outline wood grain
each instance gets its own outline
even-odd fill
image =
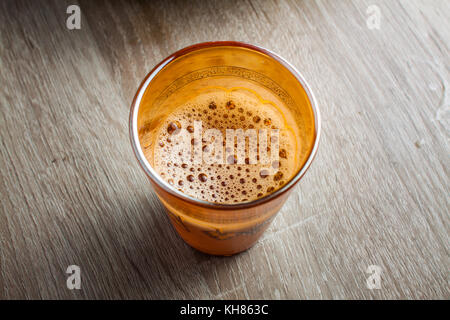
[[[378,1],[198,1],[194,2],[138,1],[0,1],[0,299],[113,299],[238,298],[267,299],[385,299],[449,299],[449,156],[450,116],[448,95],[449,83],[450,3],[446,1]],[[170,53],[185,46],[207,40],[238,40],[266,47],[285,57],[302,72],[317,96],[323,119],[323,136],[316,161],[258,244],[240,255],[224,258],[207,256],[190,248],[176,235],[130,148],[127,123],[130,103],[141,80],[153,66]],[[70,291],[66,286],[66,268],[73,263],[82,267],[82,289]],[[66,29],[66,6],[78,2],[82,12],[81,30]],[[368,290],[366,268],[373,264],[382,267],[381,290]],[[368,6],[377,4],[381,13],[381,29],[370,30],[366,24]]]

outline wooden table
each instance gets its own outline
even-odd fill
[[[48,298],[52,299],[115,298],[272,299],[449,298],[449,142],[450,132],[449,83],[450,1],[415,1],[374,0],[360,1],[212,1],[178,2],[56,1],[0,1],[0,298]],[[128,133],[128,110],[138,85],[155,64],[174,51],[191,44],[210,40],[238,40],[266,47],[282,55],[302,72],[317,96],[323,119],[323,134],[317,158],[262,239],[249,251],[233,257],[212,257],[193,250],[177,236],[131,150]],[[75,3],[81,7],[81,30],[66,29],[67,6]],[[69,290],[66,285],[68,265],[81,267],[81,290]],[[368,265],[380,266],[380,289],[368,289]]]

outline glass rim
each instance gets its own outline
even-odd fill
[[[320,138],[321,130],[320,114],[316,99],[308,84],[299,71],[282,57],[267,49],[257,46],[235,41],[215,41],[213,42],[204,42],[188,46],[173,53],[164,59],[159,63],[149,72],[141,83],[132,102],[129,119],[129,131],[131,143],[134,153],[141,167],[150,179],[165,191],[175,197],[180,198],[192,204],[212,209],[223,210],[233,210],[251,208],[273,200],[286,192],[296,185],[304,175],[309,168],[316,155]],[[139,139],[137,124],[137,120],[142,98],[149,84],[162,69],[174,60],[191,52],[207,48],[216,47],[221,46],[236,47],[250,49],[263,54],[277,61],[291,73],[305,90],[313,111],[315,127],[315,136],[314,143],[306,162],[294,176],[284,185],[279,189],[272,193],[252,201],[233,204],[227,204],[211,202],[195,198],[177,190],[171,186],[159,176],[150,164],[144,155]]]

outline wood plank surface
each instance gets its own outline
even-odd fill
[[[450,134],[449,79],[450,2],[445,0],[423,0],[209,1],[0,1],[0,299],[110,299],[115,298],[138,299],[237,299],[385,299],[449,299],[449,140]],[[259,45],[279,53],[300,70],[315,92],[323,118],[323,135],[316,160],[260,241],[248,251],[232,257],[209,257],[190,248],[176,234],[131,150],[128,134],[128,110],[138,85],[155,64],[171,53],[190,44],[211,40],[237,40]],[[81,268],[82,282],[80,291],[66,288],[66,268],[73,263]],[[66,29],[67,6],[74,3],[81,7],[81,30]],[[368,265],[381,267],[381,289],[370,290],[366,287]],[[368,7],[375,5],[380,10],[380,29],[368,28]]]

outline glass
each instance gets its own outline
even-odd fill
[[[202,43],[185,48],[171,55],[155,67],[146,77],[139,88],[133,101],[130,114],[130,133],[132,146],[139,163],[147,175],[158,197],[165,207],[173,226],[182,238],[191,246],[205,253],[216,255],[232,255],[250,248],[267,228],[288,197],[293,187],[302,177],[309,167],[316,153],[320,134],[320,117],[315,98],[304,79],[294,67],[277,55],[265,49],[244,43],[227,41]],[[299,129],[298,134],[312,136],[311,143],[302,146],[303,157],[298,160],[298,171],[292,179],[279,189],[268,195],[253,201],[234,204],[222,204],[203,201],[182,193],[163,180],[155,171],[144,154],[145,149],[151,147],[152,142],[144,141],[143,135],[154,130],[165,116],[182,101],[204,88],[206,84],[221,85],[224,80],[231,78],[238,82],[242,80],[248,86],[255,84],[251,89],[269,91],[275,99],[279,99],[287,106],[294,117]]]

